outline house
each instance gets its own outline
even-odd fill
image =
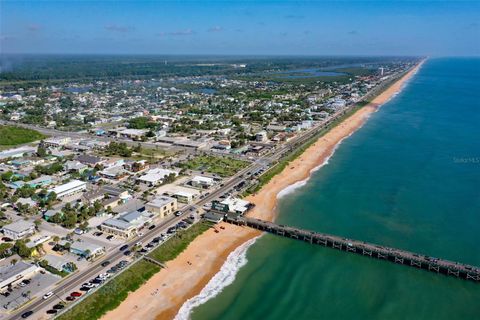
[[[207,188],[211,187],[214,183],[214,179],[209,177],[199,176],[194,176],[190,182],[192,186],[199,188]]]
[[[32,264],[21,261],[5,266],[0,267],[0,290],[2,291],[6,289],[10,286],[14,285],[23,280],[29,278],[33,277],[36,273],[40,271],[40,268]]]
[[[103,170],[98,173],[104,178],[114,180],[119,180],[127,176],[128,172],[125,170],[123,166],[113,166],[115,167],[110,167]]]
[[[43,187],[49,185],[53,183],[52,177],[47,175],[43,175],[33,180],[26,182],[27,185],[32,188],[36,188]]]
[[[98,256],[104,253],[105,252],[105,248],[99,245],[84,241],[74,241],[70,246],[70,252],[79,256],[87,258],[93,258]]]
[[[83,190],[86,190],[86,182],[78,180],[73,180],[69,182],[48,190],[49,193],[54,191],[57,196],[57,198],[60,198],[78,193],[83,192]]]
[[[94,167],[96,166],[104,163],[104,160],[103,160],[99,157],[88,155],[84,154],[86,155],[79,155],[76,159],[77,161],[90,167]]]
[[[73,265],[74,264],[63,257],[49,254],[46,254],[43,258],[48,264],[50,267],[60,272],[67,272],[69,273],[74,271]]]
[[[124,167],[127,170],[134,173],[143,171],[148,169],[149,167],[149,165],[147,161],[145,160],[142,160],[138,161],[131,161],[125,162]]]
[[[50,209],[52,210],[47,210],[43,215],[43,217],[46,221],[50,221],[54,215],[55,216],[58,212],[59,215],[63,216],[63,212],[59,210],[58,210]]]
[[[78,161],[67,161],[64,166],[64,169],[69,172],[76,172],[81,174],[82,173],[89,168],[87,165],[82,163]]]
[[[177,209],[177,199],[170,197],[164,196],[161,196],[157,197],[153,200],[147,203],[146,202],[145,209],[148,211],[154,213],[162,218],[164,218],[169,215],[173,214]]]
[[[17,205],[21,204],[20,205],[31,207],[36,207],[37,205],[37,203],[33,200],[30,198],[19,198],[16,203]]]
[[[4,226],[3,225],[2,231],[5,236],[11,239],[16,240],[24,238],[34,234],[35,232],[35,225],[31,222],[23,220],[20,220]]]

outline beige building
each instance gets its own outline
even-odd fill
[[[154,213],[160,217],[163,218],[174,213],[177,209],[177,199],[171,197],[163,196],[159,196],[145,205],[145,209],[150,212]]]

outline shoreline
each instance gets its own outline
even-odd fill
[[[196,239],[175,259],[167,263],[167,270],[162,270],[145,283],[142,287],[128,295],[127,299],[116,308],[103,316],[102,320],[113,320],[137,318],[148,319],[173,319],[187,300],[197,296],[210,281],[221,269],[231,252],[248,241],[258,237],[262,232],[244,227],[239,227],[221,222],[220,226],[226,229],[216,234],[213,229],[207,231]],[[360,128],[373,113],[397,94],[422,65],[425,59],[372,100],[333,128],[307,148],[302,154],[287,165],[282,172],[276,175],[257,193],[249,196],[245,199],[256,205],[247,216],[273,221],[277,215],[277,200],[304,185],[313,173],[328,163],[330,158],[343,140],[349,137]],[[179,315],[178,319],[185,319],[185,315]]]

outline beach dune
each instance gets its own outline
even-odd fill
[[[119,307],[105,315],[102,319],[106,320],[155,319],[173,319],[185,301],[197,295],[213,276],[218,272],[230,253],[237,247],[260,234],[257,230],[221,223],[225,229],[218,233],[209,230],[200,236],[183,252],[175,259],[167,263],[167,268],[161,271],[150,279],[147,283],[136,291],[129,294],[127,298]],[[276,214],[276,205],[278,196],[281,191],[295,183],[308,179],[312,170],[323,164],[332,154],[339,143],[363,125],[368,117],[393,96],[400,91],[405,82],[417,71],[421,64],[419,64],[368,104],[346,119],[312,144],[304,153],[289,164],[281,173],[277,175],[257,193],[247,199],[256,205],[249,215],[260,219],[273,220]]]

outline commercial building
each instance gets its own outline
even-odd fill
[[[30,278],[38,272],[40,271],[40,268],[32,264],[23,262],[24,261],[19,261],[19,262],[5,266],[0,267],[0,289],[1,291],[5,290],[9,287],[27,278]]]
[[[264,142],[268,140],[267,132],[265,131],[261,131],[257,133],[256,132],[255,139],[258,142]]]
[[[157,197],[153,200],[147,203],[146,202],[145,209],[148,211],[154,213],[158,216],[162,218],[163,218],[174,213],[177,209],[177,199],[170,197],[164,196],[161,196]]]
[[[149,186],[154,186],[159,184],[163,182],[163,179],[167,176],[171,174],[178,176],[178,172],[176,171],[166,169],[158,168],[154,168],[156,169],[151,169],[144,175],[138,178],[139,181],[148,185]]]
[[[73,180],[67,183],[48,190],[49,194],[51,192],[55,192],[57,196],[57,198],[60,198],[82,192],[84,190],[86,190],[86,182],[85,182],[78,180]]]
[[[13,223],[3,226],[2,231],[5,236],[11,239],[16,240],[24,238],[34,234],[35,232],[35,225],[31,222],[23,220],[20,220]]]
[[[155,214],[147,211],[147,212],[134,211],[132,212],[125,213],[113,218],[107,219],[100,225],[100,229],[106,233],[110,234],[124,238],[129,238],[137,234],[138,230],[147,224],[150,223],[155,216]]]
[[[30,147],[26,146],[28,147],[21,147],[13,149],[10,149],[0,152],[0,160],[11,158],[17,158],[22,157],[26,154],[31,154],[36,152],[38,148],[34,147]]]
[[[62,147],[66,145],[71,142],[71,138],[69,137],[51,137],[53,138],[49,138],[42,141],[42,145],[45,147],[53,148],[57,148]]]
[[[249,202],[238,198],[228,198],[221,201],[212,201],[212,209],[223,212],[228,213],[228,212],[238,214],[243,214],[247,212],[252,206],[253,205]]]
[[[214,183],[214,179],[209,177],[199,176],[194,176],[191,181],[191,185],[198,188],[206,188],[211,187]]]

